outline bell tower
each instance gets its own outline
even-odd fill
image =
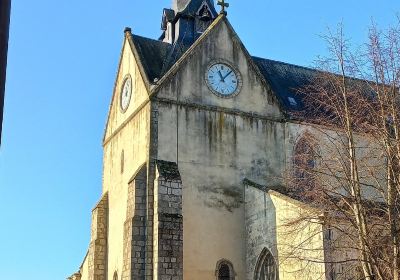
[[[174,44],[178,42],[186,45],[190,45],[204,32],[217,16],[218,14],[215,9],[214,2],[211,0],[173,0],[172,5],[172,9],[164,9],[162,19],[161,28],[163,32],[160,38],[163,42]]]

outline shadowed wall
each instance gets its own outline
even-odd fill
[[[11,0],[2,0],[0,4],[0,145],[1,143],[2,127],[3,117],[3,113],[5,90],[6,73],[7,59],[8,44],[9,30],[10,12],[11,4]]]

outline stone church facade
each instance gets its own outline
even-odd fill
[[[75,280],[126,280],[153,279],[168,280],[257,279],[329,279],[326,264],[324,225],[314,223],[306,229],[321,232],[310,239],[306,232],[293,238],[290,242],[302,242],[302,236],[306,236],[314,250],[310,253],[316,262],[311,264],[287,259],[287,240],[284,224],[307,206],[284,194],[283,174],[291,167],[292,153],[298,140],[312,128],[296,120],[291,113],[301,109],[301,101],[297,100],[293,89],[306,84],[315,73],[311,69],[251,56],[232,27],[225,13],[218,13],[211,0],[174,0],[172,9],[164,9],[162,17],[162,35],[157,41],[136,35],[127,27],[104,137],[104,164],[102,197],[93,210],[91,237],[88,252],[78,272],[68,279]],[[297,272],[305,269],[309,272],[301,277]]]

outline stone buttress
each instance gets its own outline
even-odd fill
[[[122,280],[132,280],[157,279],[172,280],[183,279],[183,227],[182,204],[182,181],[176,163],[161,161],[156,161],[156,171],[154,183],[154,188],[153,207],[153,225],[151,228],[146,226],[148,224],[147,197],[147,190],[148,184],[147,169],[145,165],[134,177],[129,184],[128,188],[127,217],[124,225],[123,264]],[[148,246],[148,242],[152,242],[152,246]],[[152,233],[152,239],[147,238]],[[148,271],[151,267],[151,273]]]
[[[107,243],[108,221],[108,193],[105,193],[97,205],[92,212],[92,223],[91,238],[88,255],[89,276],[89,280],[105,280],[107,273]]]
[[[161,161],[157,161],[157,167],[156,176],[154,184],[154,234],[153,243],[154,241],[153,262],[154,280],[158,279],[167,280],[176,280],[183,279],[183,226],[182,203],[182,183],[180,174],[176,163]]]
[[[145,271],[145,248],[146,240],[145,236],[146,208],[146,188],[147,180],[146,167],[143,167],[128,185],[128,196],[127,203],[126,220],[124,224],[123,250],[123,269],[122,280],[139,279],[144,279]]]

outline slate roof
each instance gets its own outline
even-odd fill
[[[157,40],[155,40],[135,35],[132,35],[133,42],[137,50],[142,64],[149,80],[149,81],[153,82],[155,78],[160,78],[166,73],[163,73],[163,69],[164,69],[169,56],[171,55],[171,51],[173,46],[167,43]]]
[[[311,81],[319,72],[313,69],[272,60],[256,57],[251,57],[270,86],[288,115],[292,112],[300,111],[304,109],[304,105],[299,94],[295,91],[301,87],[308,85]],[[188,49],[191,45],[186,45],[179,41],[173,45],[159,41],[135,35],[132,38],[137,50],[146,73],[150,82],[154,82],[154,79],[161,79],[168,71],[182,56]]]
[[[310,84],[317,75],[319,73],[318,70],[313,69],[277,61],[256,57],[252,57],[253,60],[258,67],[264,77],[271,87],[273,91],[277,96],[281,104],[287,112],[287,113],[300,111],[305,109],[301,97],[298,92],[299,89]]]

